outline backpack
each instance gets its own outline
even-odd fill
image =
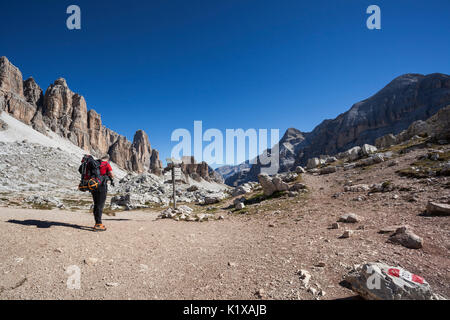
[[[100,162],[96,160],[90,155],[85,155],[82,160],[81,166],[79,168],[79,172],[81,175],[81,180],[78,189],[83,192],[89,191],[93,191],[97,190],[102,183],[102,178],[100,174]]]

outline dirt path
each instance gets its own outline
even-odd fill
[[[306,268],[312,275],[311,285],[326,292],[322,299],[351,298],[354,293],[338,284],[353,265],[371,261],[380,261],[400,266],[425,277],[435,291],[446,296],[450,296],[449,217],[420,217],[428,199],[436,195],[436,184],[414,186],[410,181],[398,179],[392,183],[412,185],[417,190],[415,203],[404,199],[412,192],[396,192],[400,199],[392,201],[393,193],[380,193],[369,197],[364,193],[342,193],[344,179],[361,179],[368,183],[381,182],[388,177],[395,176],[390,168],[381,167],[361,173],[341,172],[325,176],[304,175],[304,179],[311,191],[307,197],[272,199],[266,205],[262,203],[258,214],[234,215],[224,212],[225,220],[197,223],[155,219],[158,213],[150,211],[125,212],[103,219],[109,230],[103,233],[92,233],[93,218],[90,213],[0,208],[0,299],[259,299],[257,291],[264,289],[263,299],[315,299],[313,295],[303,288],[297,272]],[[383,227],[407,222],[425,240],[424,249],[414,250],[385,242],[389,236],[377,233]],[[341,214],[355,212],[364,218],[363,222],[333,230],[328,228]],[[81,290],[68,289],[66,283],[69,276],[64,270],[74,265],[81,269]],[[349,239],[339,239],[345,228],[357,230],[356,235]],[[448,190],[439,189],[440,194],[448,195]],[[368,198],[362,201],[354,201],[359,196]]]
[[[277,235],[276,230],[260,222],[250,223],[242,219],[230,219],[201,223],[188,223],[169,220],[155,220],[156,212],[125,212],[113,218],[107,217],[103,221],[108,227],[108,232],[94,233],[88,230],[92,223],[92,217],[88,214],[59,211],[43,211],[0,208],[0,239],[2,246],[0,257],[1,286],[6,288],[0,295],[1,299],[63,299],[67,298],[134,299],[175,299],[188,298],[199,299],[224,298],[251,299],[256,298],[255,292],[262,288],[273,293],[273,298],[296,298],[297,294],[291,293],[288,288],[297,289],[299,283],[292,257],[288,252],[296,244],[283,235]],[[81,268],[81,290],[68,290],[66,284],[69,275],[64,270],[73,264]],[[90,258],[99,259],[94,265],[84,263]],[[11,289],[22,283],[18,288]]]

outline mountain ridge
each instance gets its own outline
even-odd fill
[[[322,155],[333,155],[346,150],[354,146],[367,143],[373,144],[376,138],[392,133],[397,134],[406,129],[413,122],[419,120],[426,120],[442,108],[450,104],[450,76],[442,73],[433,73],[426,75],[415,73],[408,73],[396,77],[380,90],[371,96],[354,104],[350,108],[333,119],[325,119],[310,132],[302,132],[296,129],[304,138],[299,141],[292,146],[295,150],[295,162],[291,161],[291,154],[282,152],[281,144],[291,129],[287,130],[280,142],[280,172],[288,171],[300,165],[305,165],[308,159]],[[250,181],[256,181],[257,177],[261,170],[261,166],[258,162],[245,172],[237,172],[232,176],[228,176],[225,181],[228,185],[237,185]]]

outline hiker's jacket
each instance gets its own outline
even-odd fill
[[[110,164],[106,161],[102,161],[100,165],[100,175],[103,176],[110,176],[111,171],[112,173],[112,168]]]

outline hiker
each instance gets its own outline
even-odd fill
[[[86,155],[83,159],[79,171],[82,175],[82,181],[79,187],[80,191],[90,191],[92,195],[94,203],[94,210],[93,210],[95,221],[94,231],[106,231],[106,227],[102,224],[102,215],[104,206],[106,201],[108,188],[107,181],[110,180],[113,187],[114,185],[114,177],[111,166],[109,163],[109,155],[105,155],[99,160],[94,160],[92,156]]]

